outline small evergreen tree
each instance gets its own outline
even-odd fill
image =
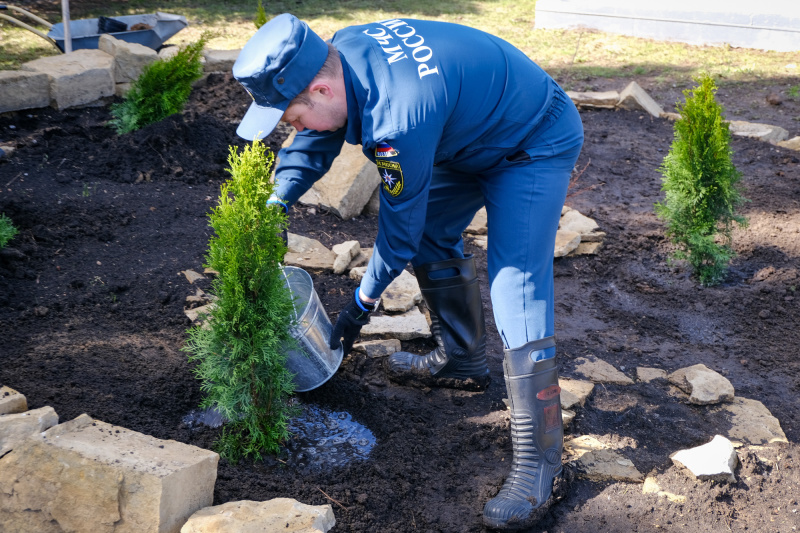
[[[4,214],[0,213],[0,249],[4,248],[8,243],[17,233],[17,229],[13,225],[11,220]]]
[[[256,18],[255,16],[254,23],[256,28],[260,28],[268,21],[267,16],[261,0],[258,0]]]
[[[290,331],[294,315],[293,299],[279,265],[287,249],[279,234],[286,226],[286,216],[282,210],[266,204],[274,188],[269,178],[274,156],[258,140],[238,154],[232,146],[229,156],[231,179],[222,185],[219,204],[210,214],[210,223],[216,234],[210,242],[206,265],[218,272],[211,289],[217,298],[206,325],[191,327],[185,351],[190,353],[189,360],[199,363],[195,370],[206,396],[201,407],[216,407],[227,421],[216,447],[222,456],[234,462],[245,456],[260,458],[262,451],[277,452],[281,441],[288,437],[288,421],[293,411],[289,400],[293,390],[292,374],[285,368],[287,347],[294,346]]]
[[[733,225],[746,226],[747,220],[735,212],[745,200],[739,192],[740,173],[733,164],[729,129],[722,117],[722,108],[715,100],[716,87],[710,76],[704,75],[696,80],[700,84],[691,91],[684,91],[685,105],[677,104],[681,118],[675,122],[673,143],[659,170],[662,175],[662,189],[666,194],[665,200],[655,205],[657,215],[667,223],[666,235],[678,248],[674,255],[675,259],[687,259],[702,284],[711,285],[721,281],[734,254],[731,246]]]
[[[202,76],[203,69],[201,61],[202,51],[210,35],[204,33],[198,41],[183,48],[173,57],[168,60],[158,60],[146,66],[141,74],[132,84],[122,102],[111,106],[111,113],[113,117],[109,122],[119,134],[132,132],[150,124],[158,122],[171,115],[182,111],[191,93],[192,83]]]

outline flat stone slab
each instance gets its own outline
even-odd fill
[[[732,402],[723,406],[723,411],[730,414],[732,426],[727,435],[735,444],[764,445],[779,442],[789,442],[781,427],[780,423],[762,403],[754,400],[735,396]]]
[[[674,372],[668,376],[669,381],[690,395],[689,402],[698,405],[706,405],[732,401],[734,397],[734,387],[725,377],[702,364],[697,364]]]
[[[616,91],[591,92],[585,92],[567,91],[566,93],[576,106],[583,107],[614,109],[619,101],[620,94]]]
[[[332,252],[336,255],[333,264],[333,270],[335,274],[341,274],[345,272],[352,263],[354,258],[358,256],[361,252],[361,248],[358,241],[352,240],[332,246]]]
[[[758,139],[764,141],[777,144],[779,142],[787,140],[790,137],[788,131],[780,127],[766,124],[746,122],[747,121],[729,121],[729,131],[734,135]]]
[[[422,294],[416,277],[404,269],[401,274],[390,283],[381,296],[381,306],[388,312],[406,312],[422,301]]]
[[[631,81],[628,85],[620,94],[620,98],[618,106],[624,109],[633,110],[639,110],[644,111],[658,119],[664,111],[662,107],[642,88],[635,81]]]
[[[731,442],[723,436],[716,435],[710,443],[690,449],[678,451],[670,456],[675,465],[684,469],[694,479],[709,481],[724,481],[735,483],[736,479],[734,470],[738,462],[738,457]]]
[[[354,344],[353,346],[353,350],[359,352],[364,353],[371,358],[375,358],[386,357],[402,350],[401,341],[397,339],[379,339],[381,340],[366,341]]]
[[[642,482],[644,477],[631,461],[618,452],[609,448],[592,436],[582,436],[565,443],[565,450],[581,476],[596,481],[605,481],[609,480],[633,482]]]
[[[100,50],[94,49],[81,49],[68,54],[40,58],[23,64],[21,70],[44,73],[49,76],[50,86],[50,105],[59,110],[71,107],[92,103],[102,98],[115,95],[114,66],[115,62],[112,56]]]
[[[402,340],[410,340],[416,338],[426,338],[431,336],[430,327],[425,316],[415,307],[405,313],[397,315],[378,315],[370,317],[370,322],[361,329],[361,336],[375,336],[385,338],[392,338]]]
[[[289,498],[277,498],[263,502],[247,501],[235,501],[202,509],[193,514],[179,533],[262,533],[269,532],[302,533],[326,533],[336,524],[335,518],[331,505],[308,505]]]
[[[301,268],[318,269],[332,269],[337,255],[317,240],[291,233],[288,233],[287,237],[288,243],[288,251],[284,258],[285,265],[296,266]]]
[[[58,423],[58,416],[52,407],[49,406],[21,413],[8,414],[0,415],[0,458],[4,455],[20,445],[28,438],[33,435],[36,435],[54,426]]]
[[[574,231],[558,229],[556,236],[554,251],[554,257],[556,258],[565,256],[576,250],[581,241],[580,233]]]
[[[0,389],[0,415],[17,413],[21,413],[27,411],[27,402],[26,397],[17,391],[7,386],[2,386]]]
[[[28,438],[23,444],[0,459],[0,514],[8,531],[27,531],[36,532],[65,531],[107,533],[139,532],[176,533],[195,511],[211,505],[219,455],[213,452],[174,441],[161,440],[81,415],[75,419]]]
[[[50,103],[50,77],[45,73],[41,72],[1,70],[0,75],[0,113],[28,109],[47,107]]]
[[[644,382],[649,382],[658,379],[667,379],[667,372],[664,370],[656,368],[644,367],[637,367],[636,371],[638,380]]]
[[[565,378],[559,378],[559,385],[561,388],[561,405],[562,409],[571,409],[577,406],[583,406],[586,400],[591,394],[595,385],[591,381],[576,380]]]
[[[576,359],[575,372],[582,375],[588,379],[595,383],[607,383],[623,385],[629,385],[633,384],[633,380],[609,364],[591,355],[589,358],[580,358]]]
[[[235,49],[233,50],[204,50],[203,55],[205,59],[204,68],[204,72],[230,72],[241,50],[239,49]]]

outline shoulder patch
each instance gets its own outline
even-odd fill
[[[384,190],[394,197],[399,196],[403,189],[403,175],[401,166],[397,161],[377,160],[376,162],[383,184]]]
[[[375,158],[385,158],[397,156],[399,152],[387,143],[383,142],[379,142],[376,147],[375,152]]]

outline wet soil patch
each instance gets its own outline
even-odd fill
[[[735,163],[744,174],[750,229],[735,232],[737,257],[723,286],[700,288],[682,265],[667,263],[671,248],[651,207],[661,198],[658,168],[672,138],[672,124],[636,112],[582,111],[587,141],[577,168],[584,169],[566,203],[597,220],[607,237],[600,254],[555,260],[559,365],[562,376],[575,377],[575,359],[593,354],[635,378],[637,365],[672,371],[701,362],[727,376],[740,396],[760,400],[780,421],[791,443],[776,446],[771,460],[744,450],[736,484],[695,482],[671,465],[670,453],[702,444],[731,427],[731,420],[714,408],[693,406],[664,381],[623,386],[598,386],[567,432],[567,438],[588,434],[612,444],[644,473],[656,474],[664,490],[687,497],[683,504],[641,491],[641,485],[567,477],[567,492],[534,531],[793,531],[800,523],[797,511],[800,368],[797,358],[800,225],[800,161],[797,154],[753,140],[734,138]],[[26,394],[30,407],[53,406],[63,422],[82,414],[161,438],[210,448],[220,429],[185,423],[184,418],[201,403],[201,391],[181,348],[186,338],[185,298],[209,282],[188,283],[181,270],[202,270],[210,230],[206,219],[223,183],[229,146],[241,146],[234,129],[250,99],[225,75],[212,75],[195,91],[185,112],[129,135],[117,136],[107,125],[107,107],[22,112],[0,116],[0,141],[15,143],[16,153],[0,162],[0,211],[12,218],[21,233],[0,256],[0,381]],[[512,458],[502,370],[502,347],[494,327],[486,282],[485,253],[468,239],[467,250],[477,256],[488,326],[488,351],[492,382],[485,392],[403,386],[386,379],[381,360],[354,353],[345,359],[339,372],[322,388],[299,395],[303,402],[331,412],[345,412],[374,435],[376,444],[366,459],[328,468],[294,468],[282,456],[219,466],[214,502],[292,497],[309,504],[332,503],[339,532],[480,532],[482,504],[499,490]],[[353,239],[371,247],[377,230],[377,218],[364,216],[345,222],[320,209],[296,207],[291,210],[291,230],[331,245]],[[725,87],[723,105],[746,110],[747,119],[780,125],[797,135],[798,104],[789,98],[776,107],[757,96],[773,89],[768,83]],[[332,318],[352,294],[354,281],[328,272],[313,272],[316,290]],[[652,95],[667,108],[678,96],[672,88]],[[431,347],[430,341],[405,342],[403,348],[421,353]],[[275,149],[287,134],[280,130],[267,141]]]

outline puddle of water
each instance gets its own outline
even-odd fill
[[[352,419],[351,414],[340,411],[331,411],[312,405],[301,405],[303,413],[291,421],[289,425],[291,436],[285,447],[288,458],[286,462],[301,469],[310,468],[320,468],[344,465],[354,461],[365,460],[376,443],[376,439],[370,430]]]
[[[289,424],[290,438],[282,450],[281,456],[286,457],[285,463],[300,469],[314,469],[345,465],[354,461],[365,460],[376,443],[376,438],[368,428],[353,420],[349,413],[342,411],[333,411],[312,405],[299,404],[301,411],[299,415],[291,420]],[[215,428],[220,427],[224,422],[222,415],[214,408],[193,410],[181,420],[189,428],[198,428],[204,426]]]

